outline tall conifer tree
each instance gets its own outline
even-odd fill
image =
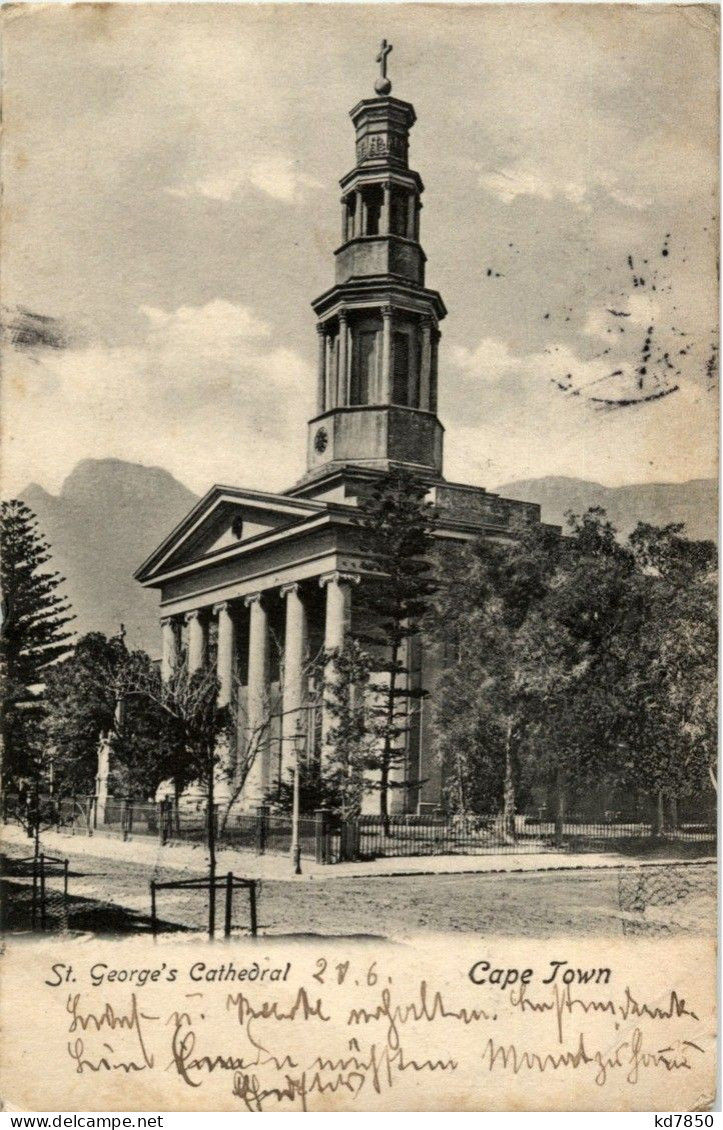
[[[2,587],[2,628],[0,634],[0,675],[3,684],[1,729],[3,745],[3,775],[6,782],[19,783],[29,779],[37,780],[42,751],[43,689],[49,668],[68,651],[72,633],[67,627],[74,617],[67,601],[58,591],[64,580],[57,571],[48,571],[43,568],[51,559],[50,546],[38,529],[36,517],[22,501],[13,499],[2,503],[0,511],[0,583]]]
[[[376,482],[372,493],[360,502],[358,519],[363,551],[366,555],[365,567],[374,573],[360,588],[358,603],[366,626],[356,637],[370,649],[370,681],[377,686],[369,708],[370,726],[376,737],[376,752],[366,758],[367,767],[379,771],[376,786],[380,793],[380,813],[386,822],[389,809],[388,801],[390,789],[420,785],[418,781],[399,783],[394,778],[393,769],[405,763],[411,707],[427,693],[423,688],[410,685],[405,645],[417,632],[437,587],[433,574],[432,561],[434,542],[435,510],[426,499],[428,487],[404,468],[393,468]]]

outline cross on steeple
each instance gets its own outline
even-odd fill
[[[391,82],[387,76],[387,58],[389,54],[393,49],[392,45],[387,43],[386,39],[382,39],[380,51],[376,58],[376,62],[380,63],[380,74],[375,83],[375,91],[380,95],[387,95],[391,90]]]

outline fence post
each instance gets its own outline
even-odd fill
[[[128,838],[127,815],[127,802],[125,798],[121,798],[120,805],[121,810],[120,813],[120,820],[122,840],[125,842]]]
[[[257,933],[257,910],[256,893],[257,881],[253,878],[250,882],[249,890],[250,908],[250,923],[252,936],[256,937]]]
[[[224,936],[228,938],[231,933],[232,911],[233,885],[233,876],[232,872],[228,872],[226,878],[226,890],[225,917]]]
[[[40,908],[41,928],[44,932],[46,928],[46,903],[45,880],[45,858],[41,853],[40,857]]]
[[[151,880],[150,884],[151,904],[151,929],[153,937],[155,937],[157,932],[156,907],[156,884],[155,880]]]
[[[264,854],[268,838],[268,825],[270,810],[269,806],[264,804],[257,807],[256,839],[257,841],[257,854]]]
[[[329,813],[327,809],[323,807],[315,810],[315,852],[316,862],[320,864],[324,864],[328,863],[328,839]]]

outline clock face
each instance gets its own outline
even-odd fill
[[[315,435],[314,442],[315,450],[319,453],[323,453],[326,449],[328,445],[328,433],[324,427],[318,429]]]

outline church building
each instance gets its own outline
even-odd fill
[[[540,522],[538,505],[504,499],[479,487],[446,481],[443,471],[444,428],[437,414],[439,380],[444,380],[439,328],[447,312],[441,295],[426,283],[426,257],[419,239],[423,178],[409,165],[409,137],[417,117],[411,104],[392,97],[386,64],[390,47],[383,43],[374,97],[361,100],[349,113],[355,132],[355,165],[341,180],[341,242],[335,253],[334,284],[311,303],[316,319],[318,362],[315,411],[307,426],[307,469],[303,477],[280,494],[223,485],[214,485],[135,573],[140,584],[160,590],[164,674],[184,655],[191,671],[205,662],[216,663],[222,702],[239,701],[239,748],[258,727],[274,687],[283,701],[278,722],[259,751],[240,797],[244,808],[261,804],[280,777],[285,778],[301,736],[305,757],[317,756],[331,721],[308,709],[309,657],[341,646],[355,623],[355,596],[366,575],[354,520],[358,503],[379,476],[394,466],[404,466],[425,482],[438,516],[437,537],[456,541],[507,536],[518,522]],[[407,675],[431,693],[419,700],[407,731],[404,772],[411,787],[392,790],[390,811],[431,812],[442,803],[442,777],[433,749],[433,717],[439,657],[423,639],[408,640]],[[369,789],[363,810],[378,811],[379,793]]]

